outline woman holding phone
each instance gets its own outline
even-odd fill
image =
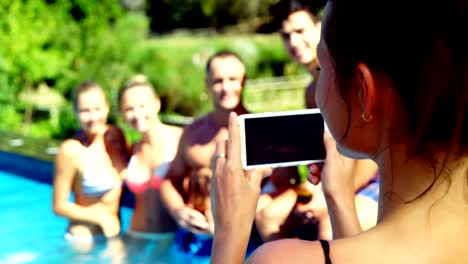
[[[316,90],[316,100],[330,131],[324,137],[327,154],[324,169],[312,168],[310,178],[313,183],[321,182],[332,223],[334,240],[324,241],[281,240],[265,244],[250,256],[248,263],[464,263],[468,256],[468,242],[458,234],[468,233],[467,220],[468,134],[468,44],[465,37],[467,33],[468,10],[465,0],[441,1],[364,0],[360,1],[330,0],[326,6],[322,23],[321,39],[317,48],[321,71]],[[230,118],[228,147],[219,143],[216,155],[212,194],[215,229],[212,263],[240,263],[244,261],[246,244],[255,214],[261,179],[267,172],[263,170],[243,171],[240,162],[237,116],[233,113]],[[378,224],[369,230],[361,232],[354,201],[354,180],[347,169],[353,162],[348,158],[372,158],[379,166],[381,180]]]

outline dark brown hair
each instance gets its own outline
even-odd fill
[[[321,20],[320,12],[324,7],[326,3],[326,0],[281,0],[270,8],[270,12],[273,17],[273,21],[272,22],[273,26],[277,31],[281,28],[283,21],[287,20],[290,15],[296,12],[303,11],[307,12],[315,24]]]
[[[358,64],[363,62],[373,71],[381,73],[390,79],[401,104],[393,107],[401,107],[404,121],[397,129],[404,129],[404,141],[410,143],[410,149],[413,156],[426,156],[430,158],[439,150],[455,150],[462,154],[468,151],[468,62],[467,51],[468,21],[466,0],[449,0],[445,1],[419,0],[406,1],[400,0],[358,0],[354,1],[338,0],[330,0],[328,14],[324,23],[323,36],[332,59],[337,78],[336,82],[341,95],[349,106],[350,89],[348,88]],[[428,148],[438,146],[438,149]]]

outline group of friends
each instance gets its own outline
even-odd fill
[[[323,135],[327,156],[324,166],[309,165],[308,181],[302,181],[297,167],[244,171],[240,165],[239,140],[237,116],[248,112],[241,99],[246,79],[246,67],[238,54],[226,50],[215,53],[207,60],[205,84],[212,100],[213,111],[182,128],[162,123],[158,117],[161,103],[154,89],[144,76],[135,76],[121,90],[119,96],[120,110],[125,121],[141,134],[141,140],[128,147],[120,128],[107,124],[109,106],[102,88],[97,83],[85,82],[76,88],[73,101],[81,129],[74,138],[64,141],[56,158],[53,204],[55,214],[71,219],[65,236],[71,240],[93,241],[99,236],[110,238],[121,234],[119,211],[122,186],[126,185],[136,198],[130,228],[124,235],[141,239],[166,238],[192,254],[211,255],[211,263],[242,263],[248,255],[250,263],[433,263],[461,263],[459,257],[467,252],[467,243],[457,243],[457,233],[465,231],[467,159],[467,129],[466,104],[468,100],[466,77],[467,60],[465,39],[457,36],[466,32],[467,6],[464,0],[433,3],[424,1],[407,2],[403,1],[328,1],[322,18],[312,1],[284,0],[275,15],[286,50],[294,60],[306,67],[313,80],[306,90],[306,108],[319,108],[330,130]],[[72,192],[75,200],[67,199]],[[453,226],[446,227],[449,219]]]
[[[66,140],[62,145],[56,159],[53,208],[56,214],[71,219],[66,235],[69,240],[93,241],[98,237],[113,237],[121,233],[121,225],[118,212],[122,189],[124,185],[135,195],[135,204],[129,229],[125,235],[133,238],[174,240],[183,250],[200,255],[210,255],[214,230],[210,199],[212,164],[216,142],[228,139],[228,124],[230,111],[240,115],[248,112],[241,99],[246,80],[246,67],[240,56],[231,51],[223,50],[212,55],[207,61],[205,84],[212,100],[214,110],[183,128],[162,123],[158,118],[161,102],[154,89],[144,75],[136,75],[122,87],[119,93],[120,112],[124,120],[141,135],[141,140],[128,147],[120,128],[107,124],[109,105],[102,88],[96,83],[88,81],[81,84],[74,91],[73,103],[81,128],[74,138]],[[258,207],[252,242],[253,248],[264,242],[291,237],[313,240],[320,238],[331,239],[331,226],[321,188],[310,183],[301,181],[296,167],[276,169],[270,178],[265,179]],[[295,5],[283,16],[280,32],[286,48],[293,59],[302,64],[310,71],[313,81],[307,89],[307,108],[316,108],[315,102],[308,97],[313,96],[318,74],[318,65],[315,48],[319,40],[320,22],[317,7],[299,5]],[[350,168],[356,176],[356,192],[376,183],[376,167],[372,161],[356,161],[356,165]],[[376,221],[376,195],[364,196],[357,192],[356,203],[365,229],[371,227]],[[306,201],[298,199],[302,193],[310,196]],[[70,193],[74,194],[74,202],[68,199]]]

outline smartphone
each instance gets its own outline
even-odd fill
[[[326,154],[323,139],[323,135],[326,125],[321,114],[319,109],[312,109],[263,113],[245,114],[239,116],[239,122],[241,145],[242,166],[245,170],[261,167],[287,167],[322,162],[325,160]]]

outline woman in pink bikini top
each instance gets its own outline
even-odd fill
[[[160,198],[159,187],[170,163],[176,153],[179,139],[182,132],[182,128],[164,124],[159,120],[158,115],[160,108],[160,101],[151,85],[143,75],[137,75],[120,91],[120,107],[125,121],[141,134],[141,140],[132,145],[132,156],[128,165],[126,185],[135,195],[135,208],[132,216],[129,234],[134,236],[147,237],[151,234],[159,234],[163,233],[172,234],[176,226],[163,205]]]

